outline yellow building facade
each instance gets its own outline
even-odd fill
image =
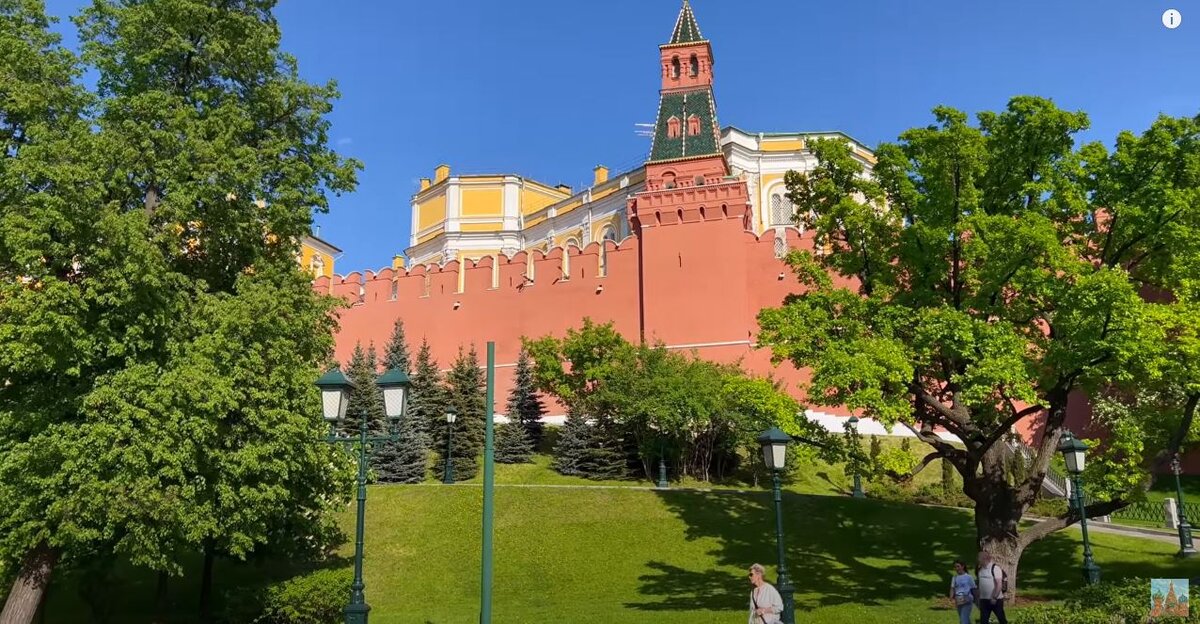
[[[342,250],[315,236],[307,236],[301,242],[301,249],[297,260],[303,268],[311,273],[314,278],[321,277],[331,277],[335,274],[334,267],[337,257],[341,254]]]
[[[405,255],[411,265],[480,258],[497,254],[512,255],[521,250],[547,249],[568,245],[583,246],[595,241],[624,239],[630,232],[625,213],[628,196],[644,190],[645,171],[643,166],[611,175],[607,167],[597,166],[593,171],[593,184],[581,190],[549,185],[516,175],[453,174],[448,164],[436,167],[433,178],[423,178],[411,202],[411,235]],[[788,170],[809,171],[817,164],[806,144],[815,138],[834,138],[847,141],[854,153],[869,170],[876,157],[867,146],[840,132],[751,133],[729,126],[721,132],[721,146],[734,175],[747,180],[754,212],[753,229],[758,235],[770,228],[796,227],[783,184],[784,175]]]

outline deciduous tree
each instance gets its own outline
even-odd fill
[[[1084,113],[1062,111],[1045,99],[1017,96],[1000,112],[982,112],[973,126],[964,113],[944,106],[934,110],[935,124],[903,132],[898,143],[881,145],[872,175],[842,140],[818,140],[809,144],[819,163],[813,171],[787,174],[788,193],[822,253],[798,252],[791,256],[804,291],[760,314],[761,341],[777,356],[813,372],[807,396],[822,404],[847,406],[888,424],[910,427],[930,449],[920,467],[942,457],[962,475],[964,493],[974,501],[979,547],[992,553],[1015,577],[1020,554],[1033,541],[1078,519],[1076,512],[1021,531],[1020,518],[1037,498],[1063,429],[1069,399],[1161,376],[1166,331],[1154,318],[1165,301],[1150,302],[1146,289],[1155,283],[1195,283],[1194,275],[1163,280],[1167,272],[1194,265],[1200,208],[1200,145],[1197,119],[1160,118],[1141,136],[1123,132],[1111,154],[1099,143],[1075,149],[1075,137],[1088,123]],[[1008,482],[1002,446],[1015,425],[1036,418],[1042,424],[1026,479]],[[1097,516],[1125,504],[1119,497],[1088,507]],[[955,447],[932,433],[936,426],[959,436],[966,448]]]

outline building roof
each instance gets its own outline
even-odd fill
[[[692,43],[704,41],[690,4],[689,0],[684,0],[683,4],[671,37],[670,44]]]
[[[721,154],[720,140],[715,108],[711,90],[706,87],[694,91],[670,93],[665,93],[661,96],[657,123],[649,161],[663,161]],[[688,119],[694,115],[699,119],[700,131],[697,135],[690,135],[688,131]],[[670,137],[668,131],[671,117],[677,118],[681,130],[678,137]]]
[[[343,250],[324,240],[313,234],[310,234],[304,238],[304,243],[309,245],[311,247],[332,255],[340,254]]]

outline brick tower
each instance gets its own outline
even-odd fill
[[[748,191],[743,179],[729,176],[729,166],[722,151],[713,90],[713,54],[710,42],[703,38],[689,1],[684,1],[669,42],[660,46],[661,85],[659,106],[650,156],[646,164],[646,189],[628,199],[628,217],[639,246],[639,302],[641,339],[673,343],[709,344],[747,340],[746,260],[743,243],[751,212]],[[706,310],[714,300],[728,303],[730,310]],[[722,257],[715,257],[714,250],[723,250]]]

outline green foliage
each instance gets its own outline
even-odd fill
[[[418,415],[413,415],[411,393],[406,415],[396,424],[396,439],[383,442],[376,447],[372,456],[372,465],[379,480],[386,483],[419,483],[425,479],[429,453],[424,428],[424,419]],[[385,369],[398,368],[407,372],[409,365],[408,348],[406,344],[402,321],[397,320],[391,337],[385,349],[384,365]]]
[[[563,475],[572,476],[586,476],[584,465],[584,458],[591,441],[591,428],[585,416],[577,411],[569,410],[566,420],[560,432],[554,448],[554,469]]]
[[[919,465],[920,459],[902,445],[901,447],[889,447],[880,453],[876,461],[876,471],[880,473],[892,473],[902,475],[906,475]]]
[[[345,374],[353,386],[345,419],[337,424],[342,435],[357,436],[364,416],[367,421],[369,433],[374,434],[382,433],[385,429],[385,416],[382,393],[376,384],[378,373],[377,353],[373,344],[364,350],[361,344],[357,342]]]
[[[541,444],[544,431],[544,424],[541,420],[545,410],[535,384],[533,362],[526,349],[522,348],[519,354],[514,375],[514,382],[506,407],[506,414],[511,421],[519,423],[524,429],[534,448]]]
[[[279,49],[280,33],[269,2],[91,2],[77,18],[85,66],[60,47],[38,2],[0,0],[0,221],[0,447],[0,560],[15,561],[37,545],[49,546],[67,567],[118,555],[141,567],[178,574],[184,561],[208,543],[221,556],[318,550],[336,533],[327,512],[345,504],[350,474],[341,452],[322,444],[315,377],[332,348],[333,300],[316,294],[294,260],[301,238],[309,233],[313,211],[328,208],[327,194],[353,190],[356,164],[329,149],[326,118],[337,90],[301,81],[295,62]],[[81,86],[83,70],[95,72],[95,94]]]
[[[409,350],[405,334],[403,320],[398,318],[394,323],[393,330],[384,352],[383,363],[384,370],[398,369],[408,373],[412,371]]]
[[[581,329],[569,329],[563,338],[546,337],[525,343],[534,361],[534,377],[539,389],[556,397],[576,415],[596,423],[595,449],[606,457],[601,463],[616,470],[617,456],[627,444],[632,447],[646,476],[653,476],[659,456],[669,458],[673,474],[707,480],[725,478],[745,456],[758,456],[757,434],[774,425],[833,456],[841,452],[841,442],[802,416],[800,406],[771,380],[745,377],[736,366],[720,365],[669,351],[661,345],[630,345],[609,324],[596,324],[586,318]],[[568,425],[558,464],[568,470],[576,470],[575,447],[587,437],[585,427]]]
[[[1063,605],[1041,605],[1021,610],[1012,620],[1016,624],[1140,624],[1146,620],[1150,607],[1150,578],[1126,578],[1115,581],[1106,581],[1093,586],[1083,586],[1074,595],[1068,596]],[[1186,618],[1174,616],[1156,618],[1154,622],[1162,624],[1181,624],[1200,621],[1200,613],[1191,608],[1191,614]]]
[[[235,592],[230,596],[225,619],[232,624],[236,622],[249,622],[253,624],[335,624],[341,621],[352,581],[352,574],[346,569],[322,569],[259,588]]]
[[[943,459],[939,461],[941,468],[941,486],[944,494],[948,495],[957,490],[954,468],[950,462]]]
[[[444,414],[447,403],[440,370],[432,355],[431,349],[427,341],[423,339],[416,358],[410,378],[411,385],[408,400],[408,415],[415,425],[420,427],[428,446],[435,443],[441,430],[445,428]]]
[[[453,440],[452,459],[456,479],[467,480],[473,477],[478,470],[478,462],[483,450],[485,417],[486,381],[484,372],[480,367],[478,355],[473,345],[467,352],[461,349],[445,380],[445,394],[447,406],[456,410],[457,417],[453,427]],[[446,458],[447,428],[444,423],[434,430],[435,440],[434,448],[439,454],[439,472],[444,470]]]
[[[395,431],[396,439],[384,442],[375,450],[371,458],[372,465],[379,481],[385,483],[419,483],[425,480],[428,470],[429,451],[424,433],[418,421],[412,418],[403,418],[397,423]]]
[[[806,291],[760,313],[760,343],[771,347],[775,358],[813,371],[806,395],[825,405],[849,407],[886,424],[903,422],[925,432],[940,428],[960,435],[967,448],[952,448],[931,434],[920,438],[949,459],[973,491],[993,493],[977,501],[986,518],[980,540],[1007,539],[1004,527],[1036,500],[1040,472],[1000,465],[1002,454],[986,452],[1021,420],[1049,415],[1043,455],[1051,453],[1062,427],[1068,398],[1077,391],[1129,396],[1134,386],[1194,387],[1196,313],[1188,308],[1200,270],[1200,119],[1160,117],[1141,137],[1122,132],[1111,155],[1100,143],[1075,147],[1075,136],[1089,124],[1084,113],[1059,110],[1049,99],[1014,97],[1003,111],[980,113],[975,126],[961,110],[934,108],[934,124],[902,132],[897,143],[880,145],[870,176],[843,140],[816,140],[807,144],[819,161],[814,171],[787,174],[789,195],[825,255],[797,252],[790,258]],[[1178,408],[1162,418],[1152,411],[1110,410],[1114,441],[1097,455],[1104,490],[1111,496],[1133,496],[1167,436],[1154,434],[1191,427]],[[844,279],[822,279],[818,266]]]
[[[494,444],[495,448],[494,453],[495,461],[499,463],[528,463],[532,462],[534,447],[528,432],[520,422],[509,421],[511,422],[496,425]]]

